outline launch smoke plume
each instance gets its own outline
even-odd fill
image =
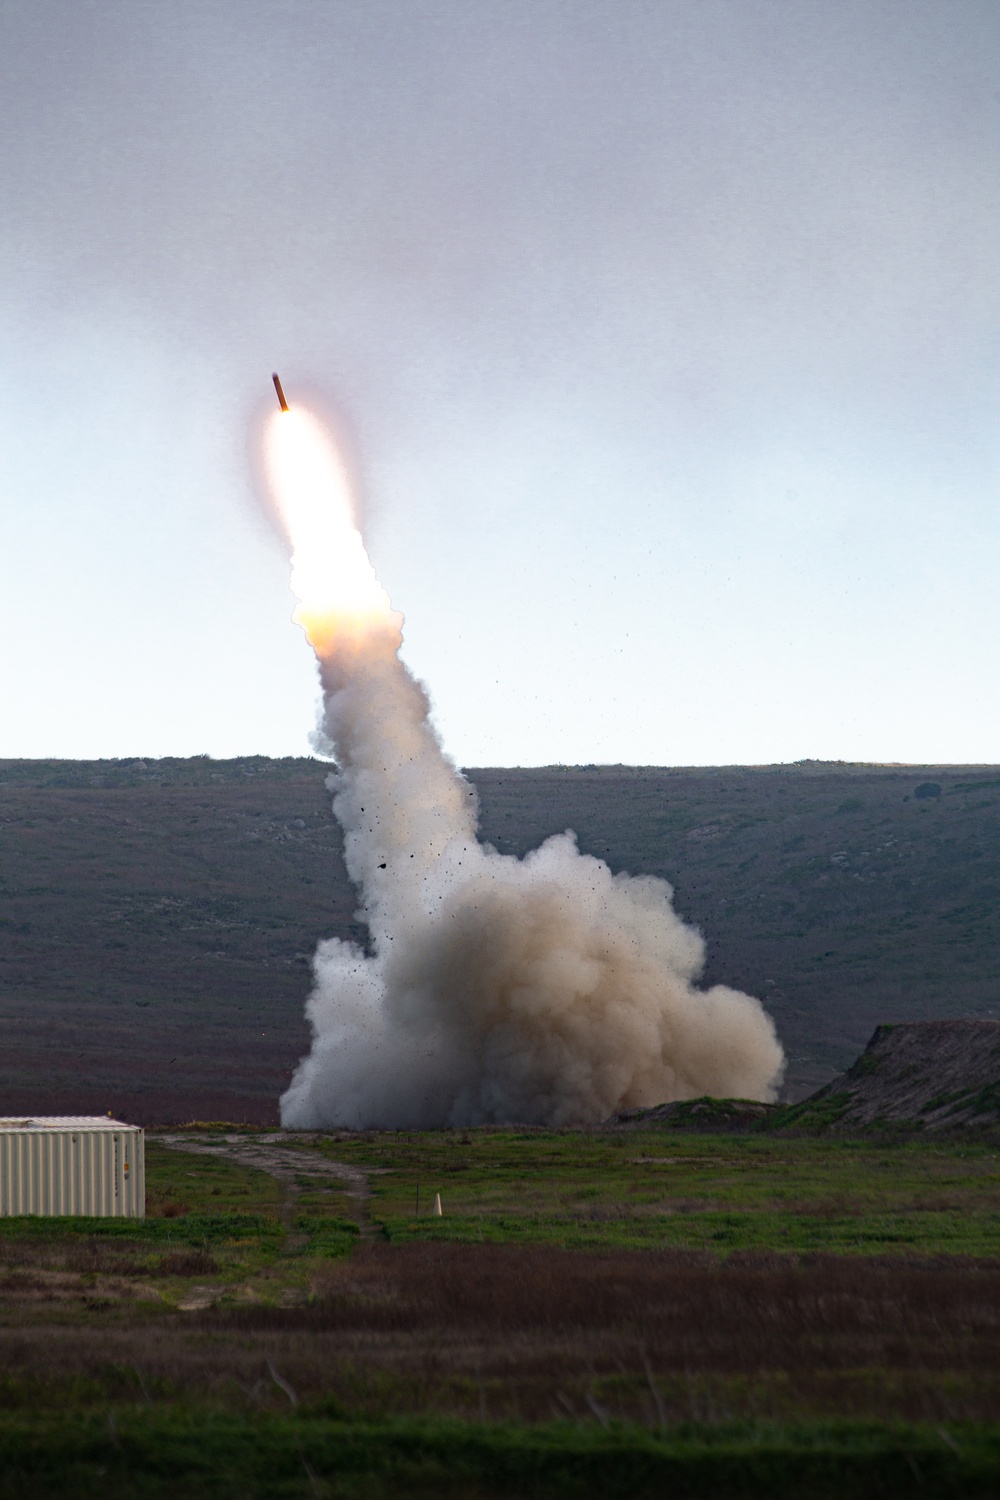
[[[369,951],[335,937],[320,943],[314,960],[315,984],[307,1005],[314,1041],[280,1104],[285,1126],[423,1127],[509,1121],[557,1124],[602,1120],[616,1110],[707,1094],[771,1099],[780,1079],[784,1060],[772,1023],[756,999],[723,986],[700,990],[703,940],[673,912],[671,886],[656,877],[613,874],[605,862],[579,852],[572,832],[556,834],[522,860],[478,842],[476,791],[444,754],[429,719],[428,696],[399,659],[402,617],[393,611],[362,546],[343,469],[318,423],[296,409],[275,414],[268,435],[268,471],[292,544],[296,614],[317,653],[323,690],[323,726],[340,768],[330,779],[334,811],[344,830],[345,858],[370,936]]]

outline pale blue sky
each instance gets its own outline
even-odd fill
[[[989,2],[591,0],[156,0],[0,0],[0,756],[305,753],[317,695],[310,655],[290,619],[286,558],[260,513],[250,458],[277,368],[290,397],[309,395],[345,413],[363,457],[370,551],[407,625],[406,657],[430,688],[447,745],[462,764],[575,762],[706,763],[832,758],[925,761],[1000,760],[996,675],[1000,354],[1000,10]]]

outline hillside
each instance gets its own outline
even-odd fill
[[[832,1081],[800,1106],[793,1123],[806,1127],[820,1125],[837,1130],[854,1130],[872,1125],[917,1124],[924,1130],[937,1132],[963,1126],[994,1127],[1000,1122],[1000,1021],[966,1020],[962,1021],[934,1021],[878,1026],[865,1051],[845,1074]]]
[[[320,762],[198,759],[140,762],[0,761],[0,1087],[6,1111],[107,1110],[139,1119],[276,1118],[276,1098],[309,1040],[302,1011],[314,943],[323,935],[359,933]],[[809,763],[790,767],[682,769],[607,767],[475,770],[484,836],[504,852],[523,853],[549,833],[572,827],[584,848],[620,868],[666,876],[676,887],[678,908],[708,939],[708,981],[726,981],[761,995],[774,1017],[790,1056],[790,1096],[799,1098],[848,1068],[879,1022],[1000,1015],[994,959],[1000,939],[1000,767],[878,767]]]

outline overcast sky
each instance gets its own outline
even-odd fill
[[[406,623],[406,658],[430,688],[446,744],[462,764],[763,762],[804,758],[1000,761],[997,681],[1000,441],[1000,9],[994,0],[867,0],[269,0],[0,0],[0,756],[306,753],[317,700],[312,658],[290,617],[286,556],[260,509],[253,463],[277,368],[289,395],[341,414],[361,457],[370,552]]]

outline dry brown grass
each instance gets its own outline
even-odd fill
[[[584,1253],[545,1247],[414,1243],[400,1247],[365,1245],[351,1260],[336,1265],[316,1288],[317,1301],[292,1313],[266,1308],[236,1310],[217,1315],[227,1326],[344,1330],[362,1329],[407,1333],[430,1329],[487,1335],[583,1333],[596,1343],[609,1338],[638,1342],[664,1367],[750,1371],[763,1365],[790,1370],[811,1366],[819,1355],[824,1364],[911,1366],[915,1359],[940,1367],[960,1345],[964,1360],[984,1369],[994,1365],[1000,1320],[1000,1263],[894,1259],[881,1261],[819,1256],[796,1259],[765,1252],[736,1253],[720,1264],[712,1255],[689,1251]]]
[[[154,1273],[159,1276],[179,1276],[184,1277],[213,1276],[218,1274],[220,1269],[217,1261],[208,1252],[187,1250],[168,1253],[160,1258]]]
[[[242,1408],[287,1408],[291,1400],[281,1380],[307,1405],[353,1415],[375,1416],[405,1411],[534,1421],[572,1414],[583,1420],[714,1420],[732,1417],[853,1416],[943,1421],[1000,1419],[1000,1383],[996,1355],[1000,1316],[1000,1263],[815,1258],[796,1261],[775,1255],[743,1254],[722,1264],[698,1253],[583,1254],[540,1247],[375,1244],[320,1275],[306,1305],[281,1308],[249,1304],[193,1314],[157,1313],[120,1300],[83,1327],[25,1322],[0,1330],[0,1405],[47,1404],[73,1383],[77,1402],[89,1388],[96,1399],[205,1400]]]

